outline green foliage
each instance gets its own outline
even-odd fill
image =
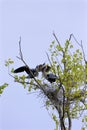
[[[24,75],[20,76],[16,75],[14,75],[14,81],[17,82],[21,83],[24,87],[25,89],[26,87],[26,80],[25,82],[26,76]]]
[[[52,117],[56,125],[56,128],[53,130],[58,130],[58,126],[59,124],[58,119],[55,114],[52,114]]]
[[[5,83],[4,84],[0,86],[0,96],[2,94],[4,90],[8,85],[9,84]]]
[[[2,94],[4,90],[8,85],[8,83],[4,83],[4,84],[0,86],[0,96]],[[8,61],[5,62],[5,66],[9,66],[8,65],[13,63],[13,62],[9,57]]]
[[[83,116],[82,121],[83,125],[81,130],[86,130],[87,128],[87,115],[84,115],[84,118]]]
[[[85,102],[87,98],[87,87],[84,86],[87,86],[87,64],[84,64],[84,61],[83,54],[80,49],[75,49],[73,45],[71,44],[69,40],[68,39],[65,43],[64,47],[61,45],[57,43],[53,44],[52,42],[51,48],[49,50],[51,54],[51,60],[53,68],[53,73],[55,69],[55,71],[59,78],[59,83],[61,82],[62,84],[65,88],[65,96],[67,99],[69,103],[69,104],[66,105],[65,108],[66,111],[69,111],[70,117],[71,119],[76,118],[78,118],[81,114],[82,112],[87,110],[87,106]],[[64,117],[67,118],[67,116]],[[72,51],[73,50],[75,51]],[[56,121],[55,122],[56,124]]]
[[[9,65],[14,63],[13,59],[12,61],[11,58],[9,58],[9,59],[5,61],[5,65],[6,67],[9,66]]]

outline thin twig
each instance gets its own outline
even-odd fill
[[[70,34],[69,41],[70,41],[72,37],[73,37],[77,44],[81,47],[81,45],[77,40],[73,34]]]
[[[25,65],[26,66],[29,68],[29,67],[25,61],[24,61],[22,52],[21,45],[21,38],[20,36],[19,45],[19,55],[20,57],[17,56],[17,58],[21,60]]]
[[[28,95],[36,93],[37,92],[28,92],[27,95]]]
[[[21,38],[20,36],[19,45],[19,54],[23,60],[23,56],[21,48]]]
[[[52,68],[55,74],[56,74],[55,70],[53,66],[49,57],[48,53],[46,51],[46,53],[48,60],[49,61]]]
[[[60,66],[62,73],[63,71],[63,70],[62,66],[59,62],[58,58],[56,56],[56,58],[58,65],[59,66]],[[57,70],[58,74],[59,72],[58,71],[58,67]]]
[[[59,45],[60,46],[61,46],[59,41],[57,37],[53,31],[53,36],[54,36],[56,40]]]
[[[51,61],[47,52],[46,53],[47,57],[50,64],[52,67],[52,65]]]
[[[85,53],[83,48],[82,39],[81,41],[81,49],[82,47],[83,56],[85,63],[87,62],[85,58]]]
[[[82,40],[81,39],[81,44],[79,43],[73,34],[70,34],[69,41],[70,41],[72,37],[73,37],[77,44],[81,47],[83,55],[84,61],[86,62],[84,49],[83,48]]]
[[[71,41],[72,35],[74,34],[70,34],[69,41]]]

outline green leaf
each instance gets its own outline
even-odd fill
[[[5,83],[1,86],[0,87],[0,94],[2,94],[4,90],[8,85],[9,84]]]
[[[67,46],[68,47],[70,43],[69,40],[66,40],[65,47]]]
[[[63,51],[63,48],[59,45],[56,46],[56,47],[58,51]]]
[[[83,117],[82,122],[84,122],[84,118]]]
[[[70,45],[70,48],[73,48],[73,45]]]
[[[5,61],[5,65],[6,67],[9,66],[9,65],[14,63],[13,59],[12,61],[11,58],[9,58],[9,59]]]

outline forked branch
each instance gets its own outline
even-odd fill
[[[41,90],[44,92],[45,95],[45,92],[43,88],[43,85],[42,85],[37,81],[29,67],[25,61],[23,57],[23,55],[21,47],[21,38],[20,36],[19,45],[19,55],[20,57],[17,56],[17,58],[21,60],[29,70],[31,75],[32,75],[32,76],[34,80],[37,84],[37,86],[35,83],[35,87],[36,86]]]

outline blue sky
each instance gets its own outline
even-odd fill
[[[9,76],[6,67],[4,67],[4,61],[10,57],[14,60],[14,64],[15,65],[11,66],[15,68],[21,66],[19,65],[23,65],[22,62],[17,59],[16,56],[18,56],[18,44],[19,38],[21,35],[22,41],[22,48],[25,60],[30,67],[35,67],[37,64],[46,62],[47,64],[48,62],[45,51],[48,51],[49,46],[52,41],[54,38],[52,34],[54,30],[56,34],[57,35],[62,45],[72,32],[78,40],[79,41],[83,40],[84,49],[87,50],[86,43],[87,45],[87,1],[85,0],[0,0],[0,66],[0,70],[1,74],[0,75],[0,84],[4,84],[2,83],[7,82],[10,84],[9,86],[4,92],[0,98],[0,130],[53,130],[54,128],[54,122],[53,122],[44,106],[44,100],[39,97],[38,93],[31,94],[27,94],[27,90],[23,89],[23,88],[20,84],[14,83],[12,78],[10,77]],[[77,127],[79,130],[81,124],[79,120],[75,121],[74,120],[73,130],[77,130]]]

